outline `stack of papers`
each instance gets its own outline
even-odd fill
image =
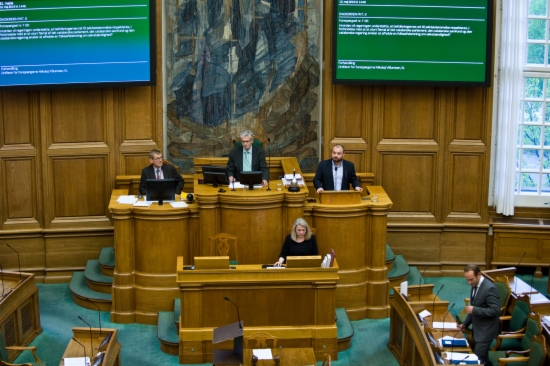
[[[423,318],[425,318],[432,315],[431,314],[429,311],[425,310],[424,310],[417,315],[419,315]]]
[[[253,355],[257,356],[259,361],[260,360],[265,359],[269,360],[273,359],[271,349],[253,349]]]
[[[90,362],[89,357],[73,357],[69,358],[64,358],[64,365],[67,366],[81,366],[85,365],[89,366],[90,364]]]
[[[433,322],[432,324],[432,328],[443,329],[455,329],[457,328],[457,324],[454,322]]]
[[[123,204],[134,204],[138,199],[133,195],[122,195],[124,196],[120,196],[117,200],[118,203]]]
[[[445,360],[450,360],[452,364],[479,364],[479,360],[477,356],[474,354],[463,353],[457,352],[446,352]]]

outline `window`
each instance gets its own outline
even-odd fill
[[[518,129],[516,164],[515,193],[521,196],[525,196],[525,199],[516,200],[516,206],[530,206],[529,201],[538,201],[540,206],[540,196],[550,196],[550,71],[549,60],[550,56],[549,37],[550,18],[548,12],[550,0],[529,0],[528,18],[527,22],[526,61],[524,71],[522,100],[520,104],[522,118],[520,118]],[[544,201],[550,199],[550,197],[543,197]]]

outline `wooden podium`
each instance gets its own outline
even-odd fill
[[[1,283],[0,296],[3,288],[3,296],[0,300],[0,329],[6,340],[8,346],[27,346],[36,336],[42,332],[38,295],[38,289],[34,281],[34,274],[30,273],[24,273],[3,271],[3,280]],[[9,362],[12,362],[22,351],[18,351],[8,350]]]
[[[324,191],[319,193],[320,203],[330,205],[352,205],[361,203],[361,192],[355,191]]]
[[[100,336],[100,328],[91,328],[91,340],[90,337],[90,328],[82,327],[75,327],[73,330],[74,338],[83,345],[78,344],[74,339],[70,340],[59,365],[64,366],[65,364],[64,359],[69,358],[84,357],[84,352],[88,358],[93,354],[94,359],[98,352],[103,352],[103,359],[102,366],[120,366],[120,350],[121,346],[117,339],[118,330],[114,328],[101,328],[101,338]],[[90,351],[90,347],[94,347],[92,351]]]
[[[179,335],[179,363],[211,363],[213,351],[212,337],[214,328],[237,321],[236,307],[223,298],[227,296],[238,306],[244,326],[244,338],[256,332],[266,332],[278,338],[278,346],[287,347],[312,347],[318,360],[322,360],[325,353],[330,354],[333,359],[337,359],[337,330],[335,322],[335,296],[339,270],[336,260],[332,268],[265,269],[260,265],[239,265],[234,269],[202,270],[184,270],[184,262],[182,257],[177,258],[177,280],[180,290],[181,309]],[[216,348],[232,349],[234,344],[231,341],[217,344]]]

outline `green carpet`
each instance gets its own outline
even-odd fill
[[[63,353],[72,335],[72,328],[86,326],[77,316],[80,316],[94,327],[98,327],[98,312],[78,307],[72,300],[68,284],[38,284],[41,315],[41,323],[44,331],[31,344],[38,347],[38,356],[50,366],[59,365]],[[353,321],[354,333],[352,340],[352,348],[339,353],[339,360],[333,362],[334,366],[354,365],[385,366],[399,365],[387,347],[389,332],[389,318],[385,319]],[[107,311],[101,313],[102,328],[117,328],[119,332],[119,341],[121,345],[121,361],[123,366],[138,365],[149,365],[153,366],[172,365],[179,365],[177,356],[168,355],[160,351],[156,326],[135,324],[116,324],[109,321],[110,315]],[[464,305],[463,299],[469,296],[470,288],[463,278],[445,277],[441,278],[426,278],[426,283],[433,283],[435,292],[445,285],[439,294],[440,299],[445,299],[455,305],[448,317],[447,321],[452,321],[456,313],[460,312]],[[546,295],[547,277],[541,279],[533,279],[533,286],[542,293]],[[19,363],[33,361],[30,352],[25,352],[15,361]],[[531,275],[519,275],[525,282],[530,283]]]

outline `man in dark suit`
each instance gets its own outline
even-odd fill
[[[470,300],[470,305],[465,308],[467,316],[464,322],[457,327],[462,331],[468,328],[472,323],[474,345],[470,345],[481,362],[487,365],[488,359],[488,353],[491,342],[495,339],[500,332],[500,308],[498,291],[493,283],[482,276],[480,269],[476,264],[468,264],[464,270],[464,276],[468,283],[472,286],[472,290]]]
[[[254,139],[252,132],[248,130],[244,130],[240,135],[241,142],[242,146],[239,146],[232,149],[229,155],[227,166],[227,170],[230,183],[234,181],[240,180],[240,172],[245,171],[262,171],[262,185],[267,187],[267,182],[269,179],[269,170],[265,158],[265,151],[260,147],[252,146]]]
[[[175,167],[169,164],[163,164],[163,157],[161,152],[154,148],[149,154],[149,158],[151,165],[145,167],[142,171],[139,188],[140,195],[146,195],[146,179],[167,179],[174,178],[176,185],[175,190],[176,194],[180,195],[184,185],[184,181],[181,175],[177,171]]]
[[[356,175],[354,164],[348,161],[343,160],[345,153],[343,145],[335,145],[332,149],[332,159],[325,160],[319,163],[313,182],[318,194],[319,193],[325,190],[348,190],[350,183],[356,191],[362,192],[362,189]]]

